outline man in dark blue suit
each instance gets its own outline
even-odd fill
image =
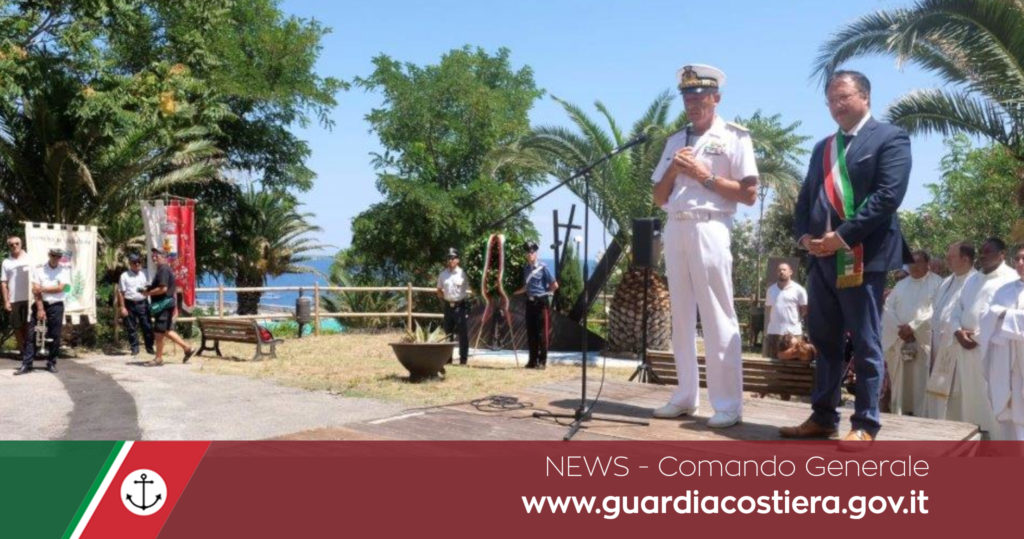
[[[880,341],[883,292],[887,273],[912,259],[900,230],[897,213],[908,186],[912,152],[906,131],[872,119],[870,111],[870,83],[863,74],[853,71],[836,71],[826,82],[827,104],[840,130],[816,144],[796,206],[795,235],[801,246],[809,252],[808,283],[808,334],[818,351],[811,417],[799,426],[781,428],[780,435],[791,438],[832,437],[837,433],[841,381],[846,370],[843,351],[846,337],[852,339],[857,383],[852,429],[843,439],[872,441],[880,428],[879,395],[884,374],[884,363]]]

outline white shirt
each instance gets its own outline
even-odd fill
[[[855,137],[872,116],[869,110],[862,119],[850,130],[843,133],[851,137]]]
[[[748,131],[739,125],[725,122],[721,117],[716,115],[709,129],[697,138],[689,128],[675,133],[669,136],[659,162],[652,175],[652,181],[658,184],[669,167],[676,152],[687,146],[693,146],[696,156],[716,176],[738,181],[748,177],[758,176],[751,138]],[[736,209],[736,202],[723,197],[713,190],[705,188],[702,183],[706,178],[693,178],[680,173],[675,179],[673,189],[662,209],[670,213],[677,211],[709,211],[733,214]]]
[[[126,301],[140,301],[146,298],[142,293],[138,292],[138,288],[146,288],[149,283],[145,270],[140,269],[137,273],[129,269],[123,272],[119,279],[119,288]]]
[[[64,286],[70,285],[71,281],[70,268],[59,264],[56,268],[51,267],[49,263],[45,263],[37,269],[33,276],[33,283],[38,284],[44,288],[50,288],[56,286],[61,286],[61,291],[57,293],[43,293],[42,296],[44,303],[64,302],[65,297]]]
[[[468,297],[469,283],[462,268],[457,266],[454,271],[446,267],[440,274],[438,279],[437,288],[442,291],[445,300],[450,302],[461,301]]]
[[[3,260],[0,272],[0,281],[7,283],[10,300],[12,302],[28,301],[30,294],[30,287],[29,283],[30,271],[27,253],[22,252],[21,256],[17,258],[8,257]]]
[[[783,335],[787,333],[794,335],[802,335],[803,331],[800,319],[800,311],[799,307],[808,305],[807,294],[805,288],[791,280],[784,289],[780,289],[778,283],[772,285],[767,292],[766,306],[771,307],[768,326],[766,333],[772,335]]]

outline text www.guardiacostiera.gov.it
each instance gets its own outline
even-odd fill
[[[909,495],[889,496],[814,496],[793,495],[789,490],[781,491],[775,490],[771,495],[751,495],[735,496],[701,495],[699,491],[693,489],[678,496],[521,496],[522,503],[527,514],[575,514],[598,515],[605,519],[615,519],[625,515],[650,515],[667,514],[690,515],[732,515],[819,514],[844,516],[857,521],[869,515],[928,515],[927,503],[929,499],[924,491],[911,490]]]

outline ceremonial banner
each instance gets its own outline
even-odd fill
[[[69,268],[72,280],[69,287],[66,287],[64,305],[66,315],[71,315],[76,324],[81,314],[86,315],[93,324],[96,320],[96,269],[97,247],[97,228],[93,226],[69,225],[25,222],[25,232],[26,252],[32,272],[48,262],[47,252],[52,248],[60,248],[65,252],[60,264]]]
[[[168,261],[174,271],[178,290],[182,293],[185,307],[191,309],[195,304],[196,273],[195,266],[194,214],[195,201],[190,199],[175,199],[168,202],[161,200],[142,202],[142,215],[146,236],[147,251],[153,248],[159,249],[168,254]],[[151,257],[147,257],[149,275],[154,275],[156,269]]]

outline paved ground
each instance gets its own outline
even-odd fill
[[[169,363],[162,367],[146,367],[131,363],[127,356],[92,355],[82,358],[60,361],[57,376],[39,368],[30,374],[16,377],[12,374],[18,362],[0,359],[0,439],[77,439],[233,440],[264,439],[312,429],[341,427],[349,423],[391,416],[401,412],[404,406],[376,400],[351,398],[281,386],[271,382],[244,377],[215,375],[200,372],[197,364]]]
[[[81,358],[60,360],[58,374],[54,375],[39,368],[25,376],[12,376],[19,363],[10,359],[0,359],[0,439],[13,440],[63,439],[84,440],[232,440],[263,439],[326,429],[341,429],[348,425],[403,414],[404,406],[390,402],[346,397],[282,386],[270,381],[200,372],[200,364],[178,364],[173,357],[162,367],[146,367],[128,357],[93,354]],[[514,364],[517,357],[510,351],[471,350],[471,362]],[[577,353],[550,352],[549,364],[581,364],[581,356]],[[634,367],[637,362],[608,358],[608,366]],[[593,353],[589,358],[589,365],[600,367],[605,359]],[[521,350],[518,354],[519,365],[526,364],[526,352]]]

